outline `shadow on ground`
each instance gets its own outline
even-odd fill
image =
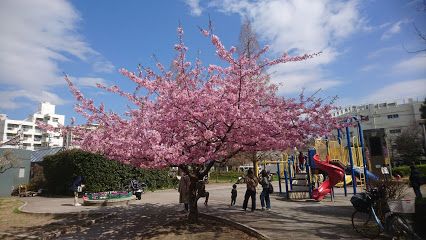
[[[224,212],[223,216],[231,220],[242,223],[262,232],[269,232],[268,236],[272,239],[312,239],[312,236],[322,239],[363,239],[352,229],[351,220],[351,215],[354,209],[350,206],[330,206],[309,202],[299,204],[290,210],[285,212],[266,211],[244,212],[239,209],[219,208],[220,212]],[[262,218],[262,221],[257,220]]]
[[[166,205],[145,204],[141,205],[132,205],[124,207],[110,208],[100,212],[89,212],[83,215],[70,216],[65,219],[58,216],[57,223],[25,229],[27,234],[41,237],[52,236],[52,234],[61,233],[54,239],[167,239],[239,239],[254,240],[255,238],[222,223],[209,219],[200,219],[199,224],[188,224],[186,212],[179,212],[176,205]],[[18,228],[13,232],[19,232]],[[189,234],[192,237],[188,238]],[[93,220],[97,220],[92,223]]]

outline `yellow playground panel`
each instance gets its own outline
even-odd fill
[[[343,144],[339,144],[338,140],[315,140],[315,146],[316,152],[319,154],[321,159],[326,159],[327,154],[332,162],[339,162],[345,166],[350,165],[350,161],[348,147],[343,146]],[[358,137],[352,137],[351,141],[352,145],[351,149],[353,162],[355,167],[364,167],[363,163],[362,150],[358,141]],[[346,184],[350,184],[352,181],[352,177],[349,175],[345,175]],[[361,176],[359,184],[364,185],[365,177]],[[343,187],[343,181],[335,185],[338,187]]]
[[[269,164],[278,164],[279,166],[280,173],[279,173],[283,178],[284,174],[284,170],[288,168],[288,161],[289,156],[286,152],[282,152],[281,157],[281,159],[277,161],[265,160],[259,161],[261,162],[256,162],[256,166],[258,170],[259,169],[258,166],[260,164],[264,166],[268,165]]]
[[[320,159],[326,159],[327,154],[330,158],[330,160],[337,161],[341,163],[346,166],[350,165],[348,148],[344,146],[335,140],[315,140],[315,146],[316,152],[320,155]],[[353,136],[352,142],[354,147],[351,147],[353,161],[354,163],[354,167],[363,167],[362,148],[361,148],[357,138]]]
[[[352,176],[350,175],[345,175],[346,186],[347,185],[348,185],[352,183]],[[344,182],[342,181],[338,183],[334,186],[341,188],[339,187],[344,187]]]

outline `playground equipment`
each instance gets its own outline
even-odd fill
[[[332,187],[336,185],[336,184],[344,179],[345,173],[343,169],[327,162],[328,161],[321,161],[319,155],[315,154],[316,155],[312,158],[314,159],[315,167],[321,170],[326,171],[328,175],[328,179],[323,182],[318,188],[313,190],[312,193],[312,198],[318,201],[321,201],[327,194],[331,193],[332,189]]]
[[[283,153],[280,161],[269,161],[268,164],[276,164],[277,174],[279,181],[279,194],[285,193],[282,186],[284,182],[286,197],[289,198],[301,197],[304,198],[313,198],[317,200],[322,200],[327,194],[331,193],[333,198],[333,187],[343,187],[345,196],[347,196],[347,185],[351,184],[353,188],[353,193],[356,194],[357,188],[368,189],[368,181],[378,179],[378,177],[370,171],[372,163],[367,158],[366,151],[364,146],[363,133],[360,122],[361,118],[353,117],[347,120],[357,125],[357,131],[351,132],[349,125],[343,129],[337,129],[337,139],[331,140],[327,138],[315,141],[314,148],[308,152],[309,159],[306,163],[306,171],[300,171],[297,159],[297,149]],[[328,178],[320,185],[318,169],[328,173]],[[312,190],[316,182],[318,186],[317,189]],[[319,159],[327,159],[325,162]],[[264,160],[263,165],[267,164]]]
[[[263,169],[269,170],[273,169],[272,173],[276,174],[278,178],[279,189],[278,193],[283,194],[285,193],[287,198],[310,198],[311,194],[311,182],[308,165],[305,167],[306,171],[299,171],[297,159],[296,154],[292,154],[288,152],[282,152],[280,160],[268,161],[265,160],[260,162]]]
[[[345,174],[345,179],[342,181],[338,182],[335,186],[340,188],[343,187],[344,187],[344,181],[346,184],[350,184],[352,183],[352,179],[351,175],[349,175]]]
[[[331,162],[336,165],[344,169],[346,173],[351,176],[351,180],[348,182],[348,177],[344,176],[343,183],[338,183],[336,186],[344,187],[345,197],[347,193],[346,185],[352,183],[353,190],[354,194],[358,185],[363,189],[367,189],[368,181],[371,180],[376,180],[379,178],[367,169],[371,169],[371,165],[366,156],[363,138],[362,130],[359,119],[353,116],[352,120],[356,122],[358,130],[358,136],[351,136],[348,125],[345,129],[346,146],[343,145],[342,133],[341,129],[337,129],[337,140],[319,140],[315,142],[315,148],[321,157],[329,156]]]

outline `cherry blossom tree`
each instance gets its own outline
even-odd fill
[[[223,163],[240,152],[250,152],[276,150],[282,150],[304,145],[311,138],[328,134],[335,124],[330,114],[332,106],[323,100],[313,97],[306,97],[302,94],[296,98],[288,98],[277,96],[278,86],[270,83],[265,69],[276,64],[286,64],[311,58],[318,54],[298,56],[283,55],[273,60],[263,57],[269,48],[265,47],[256,54],[249,57],[236,54],[236,47],[227,49],[216,35],[212,34],[210,30],[201,30],[202,34],[210,40],[223,64],[219,65],[203,65],[199,58],[192,62],[188,61],[186,55],[188,50],[183,41],[183,28],[177,28],[178,42],[174,47],[177,54],[172,64],[171,70],[167,70],[160,62],[156,64],[156,70],[141,66],[135,73],[121,68],[121,73],[135,84],[135,92],[124,91],[118,86],[97,85],[102,89],[119,95],[128,100],[132,105],[124,116],[106,110],[103,104],[96,106],[93,100],[84,97],[71,81],[66,77],[70,89],[78,102],[74,109],[88,119],[88,124],[97,123],[100,127],[93,129],[74,127],[73,134],[77,136],[78,144],[85,150],[103,154],[111,159],[143,168],[161,168],[171,166],[177,166],[183,171],[189,174],[191,181],[191,198],[189,220],[196,221],[198,216],[196,183],[206,175],[215,162]]]

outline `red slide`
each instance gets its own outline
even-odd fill
[[[314,200],[320,201],[328,194],[331,192],[331,188],[338,183],[338,182],[343,181],[345,174],[344,170],[325,161],[321,161],[319,155],[317,154],[313,157],[316,168],[317,168],[324,171],[328,173],[328,179],[323,182],[319,187],[318,189],[314,189],[312,193],[312,196]]]

